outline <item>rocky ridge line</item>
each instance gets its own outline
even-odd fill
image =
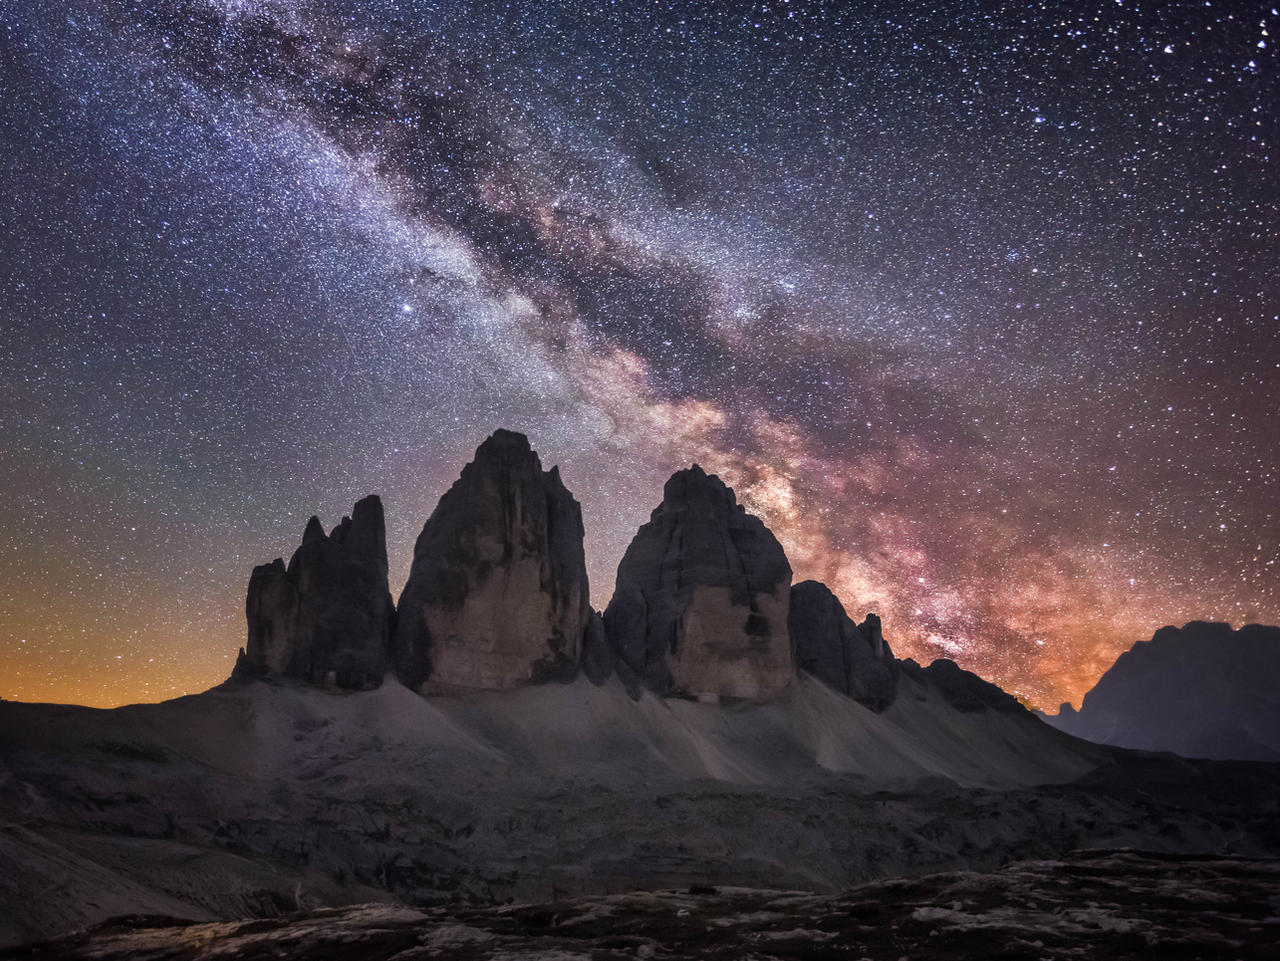
[[[381,684],[388,665],[388,646],[396,614],[389,589],[384,516],[380,499],[374,494],[357,501],[349,518],[345,517],[327,536],[317,516],[309,518],[301,543],[286,566],[281,558],[253,568],[246,599],[248,636],[235,665],[234,676],[271,675],[293,677],[310,683],[348,688],[371,688]]]
[[[590,608],[581,509],[554,467],[546,471],[524,435],[500,429],[484,441],[424,525],[397,609],[388,592],[384,516],[377,496],[364,497],[328,536],[314,516],[287,568],[281,558],[253,570],[246,602],[248,638],[232,676],[277,676],[344,688],[374,688],[390,670],[404,685],[423,693],[506,689],[584,674],[598,686],[616,675],[636,698],[644,687],[662,696],[760,700],[783,694],[801,669],[878,713],[892,706],[904,671],[937,689],[960,711],[1023,710],[1010,695],[946,660],[925,668],[895,659],[874,613],[856,624],[830,589],[813,580],[791,586],[792,570],[781,545],[761,520],[745,510],[727,484],[697,465],[674,473],[664,486],[663,500],[637,532],[619,565],[615,592],[602,616]]]

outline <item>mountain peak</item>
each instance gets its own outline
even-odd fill
[[[381,500],[368,496],[356,504],[351,517],[345,517],[328,537],[318,517],[309,518],[300,544],[286,567],[281,559],[254,568],[246,596],[247,642],[235,669],[238,676],[268,674],[351,688],[365,688],[379,685],[384,674],[394,609],[387,582],[388,570]]]
[[[312,515],[305,526],[302,541],[303,544],[319,541],[323,541],[327,539],[327,535],[321,522],[317,516]]]
[[[604,614],[605,635],[622,664],[657,692],[714,697],[768,698],[792,683],[795,671],[787,622],[792,570],[781,546],[761,520],[738,505],[734,493],[719,478],[694,465],[673,474],[664,486],[663,500],[635,536],[619,565],[614,596]]]
[[[1280,686],[1280,628],[1250,624],[1234,632],[1229,624],[1196,620],[1178,627],[1166,626],[1121,654],[1083,699],[1079,711],[1062,710],[1048,721],[1068,733],[1102,743],[1148,750],[1171,751],[1185,756],[1251,760],[1280,760],[1280,704],[1274,693]]]
[[[580,505],[563,484],[558,469],[544,471],[525,434],[499,429],[483,442],[426,522],[415,545],[413,565],[399,605],[393,655],[401,680],[414,689],[501,689],[574,671],[590,613]]]
[[[505,452],[515,452],[519,454],[528,454],[533,452],[529,439],[525,434],[503,428],[498,428],[477,447],[474,460],[478,460]]]
[[[735,492],[715,474],[708,474],[696,463],[691,466],[673,473],[664,485],[663,500],[657,510],[662,511],[701,510],[746,511],[737,502]]]

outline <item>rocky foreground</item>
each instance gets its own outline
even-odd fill
[[[0,946],[44,941],[124,914],[163,915],[197,921],[226,921],[376,901],[406,905],[532,902],[704,885],[834,892],[879,879],[963,869],[989,871],[1016,860],[1058,858],[1081,847],[1280,858],[1280,765],[1135,755],[1077,741],[1022,712],[956,709],[940,689],[906,673],[892,706],[878,713],[808,677],[776,701],[728,707],[645,694],[635,701],[616,680],[598,687],[586,680],[456,697],[423,697],[390,680],[370,692],[330,693],[299,682],[244,681],[177,701],[110,710],[0,703]]]
[[[384,959],[604,961],[639,958],[760,959],[929,959],[1204,958],[1273,959],[1280,948],[1280,861],[1101,852],[1080,852],[1066,860],[1020,862],[991,873],[961,872],[868,884],[837,895],[696,887],[685,892],[655,891],[496,907],[453,906],[424,910],[370,904],[236,923],[184,924],[156,917],[121,918],[56,942],[0,953],[0,958],[49,958],[146,961],[170,959]]]

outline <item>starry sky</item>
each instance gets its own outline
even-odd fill
[[[1280,411],[1280,200],[1276,8],[1255,2],[948,3],[737,3],[222,0],[0,1],[0,697],[107,705],[193,693],[224,679],[244,638],[243,594],[251,566],[292,552],[311,513],[332,525],[366,492],[384,497],[394,593],[404,584],[415,533],[479,442],[499,425],[525,432],[582,503],[594,605],[607,604],[617,562],[672,471],[695,461],[720,474],[781,539],[797,576],[827,582],[855,616],[877,611],[899,656],[951,657],[1039,707],[1080,698],[1118,653],[1164,624],[1199,618],[1280,623]]]

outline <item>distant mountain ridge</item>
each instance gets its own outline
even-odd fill
[[[1046,721],[1064,732],[1099,743],[1146,750],[1168,751],[1188,757],[1247,760],[1280,761],[1280,627],[1249,624],[1235,631],[1226,623],[1192,621],[1180,628],[1167,626],[1121,655],[1085,696],[1080,711],[1065,703],[1056,716],[1045,715]]]

